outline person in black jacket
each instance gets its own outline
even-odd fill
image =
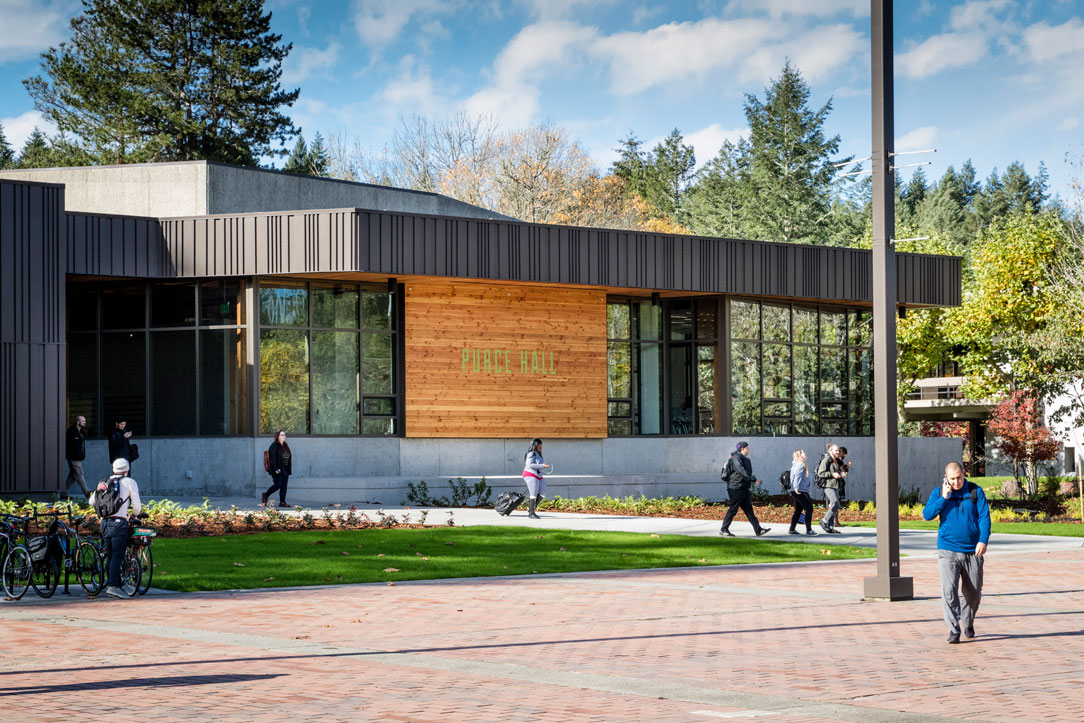
[[[136,459],[137,455],[133,453],[131,441],[132,431],[126,429],[126,419],[123,417],[116,417],[114,424],[114,429],[110,432],[108,443],[110,463],[118,459],[123,459],[129,461],[129,469],[132,463]]]
[[[268,450],[270,461],[269,473],[271,474],[273,483],[262,495],[261,504],[266,505],[271,494],[278,490],[279,494],[279,508],[287,507],[286,499],[288,479],[292,471],[292,452],[286,441],[286,432],[280,429],[276,435]]]
[[[89,498],[93,491],[87,488],[83,466],[86,455],[85,450],[85,439],[84,430],[86,426],[86,418],[81,415],[75,418],[75,422],[67,429],[65,439],[66,458],[69,470],[66,480],[65,491],[69,488],[73,482],[78,483],[84,495]]]
[[[729,458],[723,477],[727,484],[730,505],[724,518],[720,532],[721,536],[735,536],[729,530],[730,525],[739,508],[744,512],[758,537],[767,533],[771,530],[760,525],[753,508],[751,498],[751,488],[753,484],[758,484],[762,482],[753,476],[751,463],[748,457],[749,451],[749,442],[741,441]]]

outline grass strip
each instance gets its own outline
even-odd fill
[[[286,532],[180,539],[158,538],[154,543],[155,573],[152,586],[179,591],[217,590],[495,576],[522,574],[784,562],[874,557],[875,550],[844,546],[732,538],[709,538],[617,532],[551,530],[482,526],[456,528],[337,530]]]
[[[1084,537],[1084,525],[1071,523],[1059,523],[1019,522],[1003,523],[993,522],[991,526],[991,534],[1014,534],[1073,537]],[[927,530],[937,530],[939,525],[938,520],[926,521],[904,521],[900,520],[900,529]],[[867,527],[876,527],[876,522],[870,521],[857,521],[855,522],[845,522],[846,526]]]

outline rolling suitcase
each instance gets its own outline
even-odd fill
[[[498,514],[502,516],[507,516],[521,504],[525,498],[523,494],[517,492],[507,491],[500,494],[494,507]]]

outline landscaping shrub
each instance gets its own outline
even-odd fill
[[[1018,480],[1014,478],[1011,478],[1002,482],[1000,490],[1000,495],[1007,499],[1019,499],[1021,495],[1021,488]]]

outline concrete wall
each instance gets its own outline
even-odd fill
[[[407,482],[426,481],[433,496],[450,496],[447,480],[462,476],[472,482],[484,475],[495,492],[524,487],[520,475],[527,439],[480,439],[316,438],[295,437],[290,442],[295,456],[294,473],[289,485],[291,502],[318,504],[370,502],[396,506],[406,500]],[[616,438],[597,440],[548,440],[544,449],[546,459],[555,466],[555,474],[547,480],[549,494],[563,497],[644,495],[649,497],[694,495],[715,501],[727,497],[718,474],[735,445],[736,438]],[[144,496],[246,496],[255,499],[270,482],[262,467],[262,453],[270,441],[264,438],[138,439],[141,456],[132,467]],[[940,482],[945,462],[961,459],[961,440],[942,438],[906,438],[900,440],[900,490],[917,489],[923,498]],[[788,465],[793,449],[803,447],[814,461],[824,448],[825,438],[754,438],[749,438],[753,468],[771,494],[778,494],[778,476]],[[872,437],[832,439],[848,448],[854,464],[848,483],[849,499],[873,499],[874,493]],[[91,441],[85,466],[88,480],[97,480],[109,473],[105,441]]]
[[[347,208],[507,220],[505,216],[437,194],[202,161],[85,167],[8,170],[0,172],[0,178],[65,184],[65,210],[77,212],[158,217],[199,216],[213,214]]]

